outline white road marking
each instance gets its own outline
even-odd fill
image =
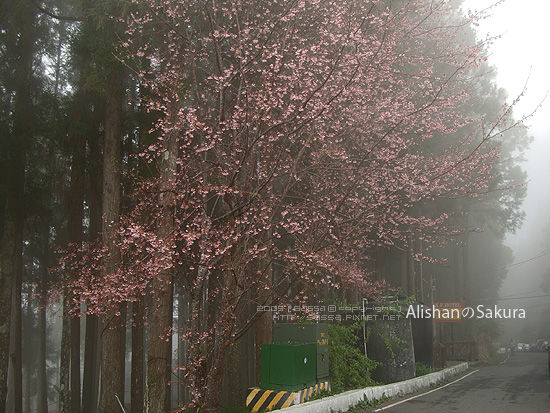
[[[462,380],[478,371],[480,369],[473,371],[462,377],[452,382],[446,384],[442,386],[424,393],[405,399],[387,406],[381,408],[376,410],[373,412],[377,412],[385,410],[398,405],[417,398],[421,397],[439,390],[451,385]]]

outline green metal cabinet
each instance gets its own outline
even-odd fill
[[[261,380],[260,387],[263,389],[292,391],[301,390],[307,387],[315,385],[316,381],[316,375],[317,355],[315,343],[275,343],[271,344],[262,344],[261,349]]]
[[[273,338],[274,343],[306,343],[311,342],[316,343],[316,356],[317,362],[316,371],[317,369],[316,378],[317,382],[327,381],[329,377],[328,333],[328,325],[323,323],[274,323]]]
[[[317,382],[323,382],[329,380],[329,360],[328,351],[326,352],[317,353],[317,372],[316,376]]]

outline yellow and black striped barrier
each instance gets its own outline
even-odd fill
[[[321,383],[318,383],[314,386],[304,389],[295,393],[299,394],[299,403],[295,403],[298,404],[303,403],[308,400],[313,396],[318,394],[322,391],[324,390],[330,392],[330,387],[329,382],[325,382]]]
[[[294,392],[283,391],[265,390],[256,388],[254,389],[249,389],[249,393],[246,402],[247,406],[250,407],[252,412],[269,411],[278,408],[283,408],[291,406],[294,402]]]
[[[289,391],[263,390],[265,389],[253,388],[250,389],[246,400],[246,405],[250,408],[252,412],[270,411],[276,409],[280,409],[303,403],[313,396],[318,394],[321,391],[325,390],[330,392],[330,386],[329,382],[323,382],[302,390],[293,392]]]

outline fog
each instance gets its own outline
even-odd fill
[[[248,2],[226,9],[231,2],[165,2],[132,12],[116,2],[90,2],[90,12],[78,17],[80,3],[12,1],[12,7],[0,7],[0,295],[0,411],[98,411],[117,411],[126,404],[134,411],[166,411],[181,405],[214,411],[244,404],[249,390],[263,382],[262,347],[275,341],[275,321],[326,322],[332,325],[331,381],[343,384],[345,375],[361,377],[346,389],[371,386],[371,359],[384,365],[391,357],[407,374],[375,380],[400,381],[444,366],[445,359],[478,359],[494,364],[504,362],[493,348],[550,339],[550,192],[550,56],[548,50],[550,2],[538,0],[481,0],[378,2],[351,0],[336,2]],[[401,304],[413,301],[416,308],[467,310],[454,317],[406,314],[405,318],[432,318],[426,321],[401,320]],[[395,330],[385,337],[385,328],[366,324],[367,302],[384,309]],[[360,309],[364,324],[350,327],[334,314],[337,305],[349,315]],[[324,374],[307,383],[327,379],[329,360],[320,353]],[[307,340],[327,348],[329,332]],[[405,344],[404,360],[397,360],[391,346]],[[477,27],[478,38],[462,12],[469,10]],[[55,14],[41,10],[42,4],[54,7]]]
[[[548,273],[550,266],[550,197],[548,180],[550,175],[550,100],[547,96],[550,86],[548,75],[550,56],[546,53],[550,30],[546,20],[550,9],[550,3],[534,0],[510,0],[491,9],[489,18],[481,22],[478,31],[480,37],[491,36],[500,36],[491,47],[490,63],[498,69],[498,85],[508,90],[510,102],[524,91],[524,95],[518,103],[515,110],[516,118],[527,117],[526,122],[533,140],[522,165],[528,174],[528,191],[523,206],[526,215],[523,225],[516,233],[507,235],[506,243],[513,251],[515,263],[508,267],[508,274],[502,286],[500,293],[502,307],[526,309],[526,320],[503,320],[501,340],[506,343],[512,337],[518,342],[527,342],[550,336],[547,318],[550,308],[549,291],[544,291],[541,287],[543,274]],[[492,1],[468,0],[462,6],[471,10],[481,10],[491,5]]]

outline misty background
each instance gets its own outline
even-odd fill
[[[548,74],[550,59],[547,49],[550,32],[546,17],[550,14],[550,3],[538,0],[509,0],[492,7],[493,1],[479,0],[468,0],[463,3],[463,8],[472,12],[482,11],[489,14],[488,18],[482,21],[477,29],[479,38],[498,36],[490,49],[489,62],[498,69],[497,83],[509,92],[509,103],[524,92],[514,111],[517,118],[528,117],[525,122],[529,127],[529,133],[534,139],[526,152],[523,167],[528,174],[527,195],[523,205],[525,219],[521,228],[515,233],[506,235],[506,245],[513,250],[513,264],[507,266],[508,273],[500,291],[499,307],[525,309],[527,319],[503,320],[501,326],[501,343],[506,344],[512,337],[517,342],[530,342],[550,336],[550,324],[547,319],[550,312],[550,165],[550,99],[547,95],[550,90],[550,81]]]

